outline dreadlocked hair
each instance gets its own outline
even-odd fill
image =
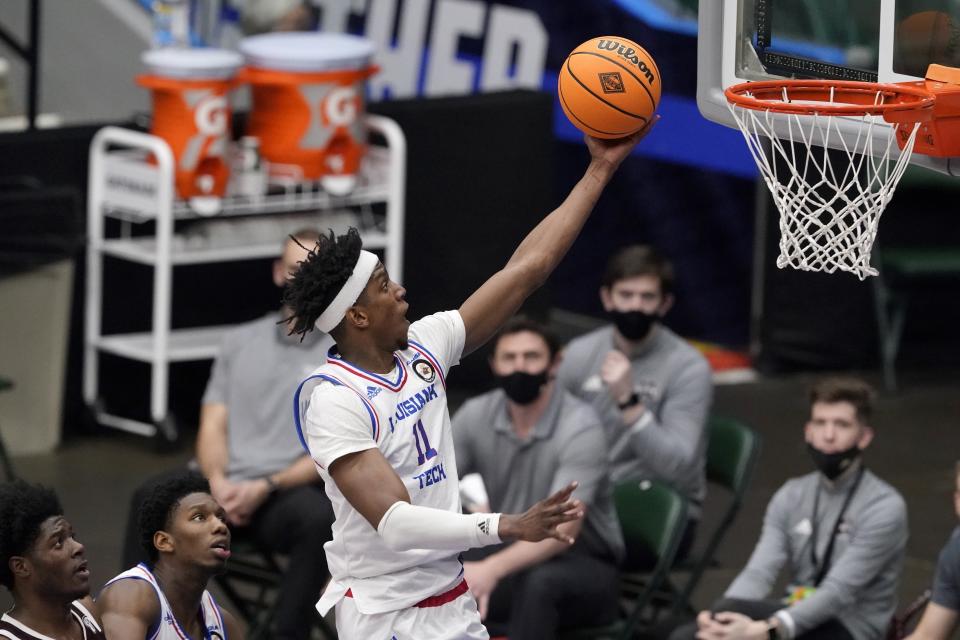
[[[9,589],[13,588],[14,577],[8,563],[12,556],[22,556],[31,548],[40,533],[42,523],[52,516],[63,515],[63,510],[55,493],[52,489],[19,480],[0,484],[0,583]]]
[[[302,338],[313,329],[316,321],[337,295],[350,276],[357,262],[362,246],[360,235],[356,228],[350,227],[345,235],[336,236],[331,229],[327,235],[321,234],[313,248],[302,247],[308,250],[308,254],[285,289],[283,302],[293,313],[286,321],[290,327],[290,334],[299,334]]]

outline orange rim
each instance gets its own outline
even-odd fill
[[[888,118],[895,115],[898,120],[919,122],[931,118],[936,96],[913,83],[892,84],[830,80],[770,80],[737,84],[725,90],[725,96],[731,104],[748,109],[798,115],[849,116],[880,115]],[[878,93],[882,95],[883,103],[876,103]],[[797,104],[794,100],[801,100],[804,104]]]

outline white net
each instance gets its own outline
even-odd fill
[[[730,102],[729,107],[743,134],[752,155],[780,212],[780,254],[776,264],[781,268],[788,266],[802,270],[832,273],[839,270],[856,274],[861,280],[878,273],[869,262],[880,218],[909,162],[919,123],[902,125],[910,132],[909,138],[901,151],[895,140],[896,125],[885,122],[880,116],[858,116],[859,130],[853,141],[840,132],[841,119],[849,126],[852,118],[809,114],[791,114],[745,108]],[[878,92],[877,104],[884,102]],[[784,102],[790,102],[784,92]]]

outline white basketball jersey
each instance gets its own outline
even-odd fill
[[[106,583],[105,587],[122,579],[136,579],[145,581],[153,587],[157,595],[160,605],[160,615],[157,625],[149,629],[148,634],[144,640],[183,640],[189,637],[180,626],[174,616],[171,608],[154,575],[145,564],[141,563],[118,575]],[[209,592],[204,590],[201,599],[201,610],[205,631],[203,637],[195,640],[227,640],[227,633],[219,607]]]
[[[446,591],[462,579],[462,564],[457,555],[447,551],[420,549],[393,552],[384,544],[376,529],[346,501],[327,471],[331,463],[344,455],[377,447],[406,485],[412,504],[457,512],[461,512],[456,465],[446,393],[446,377],[451,367],[459,362],[466,334],[459,312],[449,311],[428,316],[410,325],[408,349],[394,353],[395,368],[385,376],[363,370],[341,359],[333,348],[325,363],[299,385],[295,399],[295,419],[301,442],[311,455],[323,480],[336,515],[332,540],[324,545],[332,578],[317,608],[324,614],[341,599],[349,588],[359,610],[365,614],[382,613],[408,607],[430,596]]]

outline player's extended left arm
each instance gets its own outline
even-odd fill
[[[623,160],[652,127],[653,120],[645,128],[630,137],[617,140],[601,140],[585,137],[591,156],[591,161],[585,173],[561,205],[548,215],[525,237],[504,267],[490,278],[464,302],[459,311],[465,325],[466,333],[463,355],[467,355],[485,343],[507,319],[511,317],[531,294],[544,283],[568,250],[584,225],[602,192]]]
[[[394,551],[417,549],[436,549],[456,551],[493,544],[512,538],[533,541],[554,538],[569,543],[574,542],[557,529],[559,525],[583,517],[578,502],[570,499],[575,483],[536,504],[523,514],[464,514],[411,504],[408,492],[399,477],[378,449],[373,448],[341,456],[332,463],[329,470],[331,477],[348,502],[376,529],[387,546]]]

